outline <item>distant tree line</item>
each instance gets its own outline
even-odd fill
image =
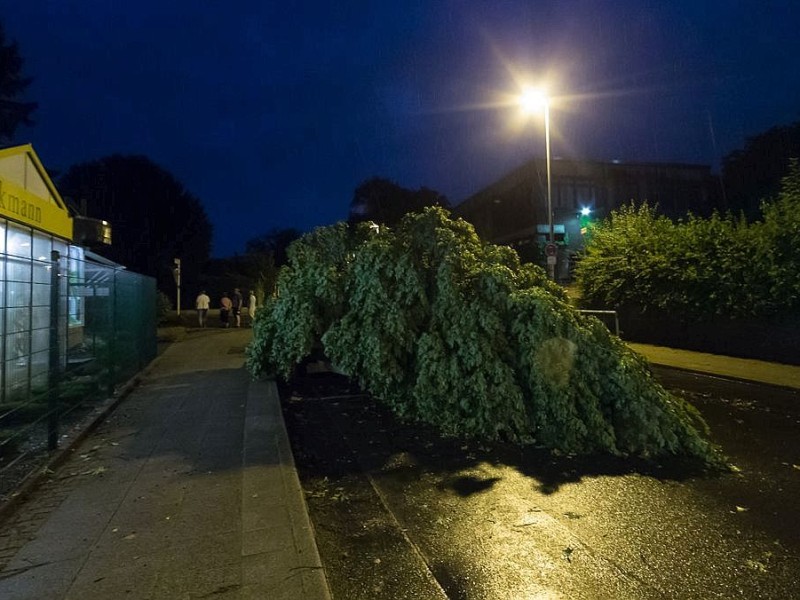
[[[37,107],[37,103],[21,100],[33,79],[22,75],[24,63],[17,43],[8,41],[2,25],[0,23],[0,144],[9,143],[13,138],[17,129],[21,125],[33,126],[32,114]]]
[[[378,177],[373,177],[360,184],[355,190],[351,202],[348,223],[356,223],[369,221],[388,226],[395,226],[408,213],[420,211],[427,207],[434,206],[449,208],[450,204],[447,198],[442,194],[426,187],[415,190],[404,188],[389,179]]]
[[[725,196],[719,206],[723,209],[737,213],[741,210],[750,221],[761,217],[760,210],[762,201],[773,198],[779,193],[783,178],[788,174],[791,159],[800,157],[800,121],[787,125],[774,127],[764,132],[747,139],[742,149],[737,149],[724,157],[722,163],[722,179]]]
[[[96,248],[98,253],[137,272],[155,277],[159,290],[170,291],[175,289],[172,271],[175,257],[182,259],[182,278],[187,281],[198,281],[210,254],[212,239],[212,226],[199,199],[193,195],[172,175],[145,156],[114,155],[72,166],[58,181],[61,194],[69,198],[78,211],[86,216],[109,221],[112,227],[112,242],[110,246]]]

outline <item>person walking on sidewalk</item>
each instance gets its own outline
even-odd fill
[[[243,298],[239,288],[235,288],[234,293],[232,297],[232,314],[234,318],[236,328],[241,326],[241,313]]]
[[[198,314],[198,323],[201,328],[205,327],[207,315],[210,305],[210,298],[203,289],[198,295],[196,299],[196,307]]]
[[[221,298],[220,303],[220,319],[223,327],[227,329],[230,325],[229,321],[230,313],[232,309],[232,301],[228,296],[227,292],[224,292]]]
[[[252,327],[256,308],[257,299],[252,289],[249,293],[248,304],[247,308],[248,312],[250,326]]]

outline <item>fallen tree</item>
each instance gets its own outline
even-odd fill
[[[315,230],[290,246],[288,265],[280,272],[277,297],[266,303],[255,323],[253,343],[248,348],[247,363],[252,375],[277,374],[287,378],[319,342],[331,361],[401,416],[433,424],[444,433],[535,444],[567,453],[605,452],[620,455],[689,457],[707,464],[720,464],[719,456],[707,437],[707,427],[692,405],[666,391],[654,379],[645,360],[627,348],[596,319],[580,314],[569,305],[565,294],[535,265],[521,265],[513,249],[482,243],[467,222],[449,219],[445,210],[432,208],[405,217],[395,229],[339,224]]]

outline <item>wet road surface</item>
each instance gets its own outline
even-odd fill
[[[712,435],[736,468],[730,474],[708,476],[675,464],[653,464],[602,457],[584,458],[555,456],[547,451],[442,439],[430,428],[399,422],[375,402],[332,375],[307,376],[282,390],[286,420],[320,551],[334,598],[504,599],[615,598],[800,598],[800,392],[736,382],[660,368],[656,373],[665,386],[690,398],[712,427]]]

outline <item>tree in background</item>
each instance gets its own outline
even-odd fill
[[[302,235],[299,230],[292,228],[288,228],[282,229],[274,228],[266,233],[251,239],[246,242],[245,247],[245,253],[250,254],[271,255],[275,266],[279,267],[285,264],[287,260],[287,249],[290,244]]]
[[[782,178],[789,172],[790,159],[800,157],[800,121],[789,125],[774,127],[765,132],[747,139],[743,149],[734,151],[724,157],[722,167],[723,179],[728,208],[735,212],[743,211],[748,219],[759,218],[762,200],[773,198],[780,190]]]
[[[19,98],[32,82],[32,78],[22,76],[22,70],[24,61],[19,52],[18,44],[14,42],[7,43],[5,33],[0,23],[0,143],[9,143],[13,138],[18,126],[22,124],[29,126],[33,125],[31,115],[37,107],[37,103],[20,101]]]
[[[216,307],[222,293],[238,287],[243,293],[253,291],[259,306],[274,293],[277,281],[279,268],[287,262],[287,247],[302,235],[299,231],[291,228],[283,229],[274,228],[266,233],[246,241],[244,254],[236,254],[231,257],[209,259],[207,267],[200,280],[200,287],[206,289],[212,299],[212,306]]]
[[[174,258],[182,259],[182,288],[191,291],[183,296],[187,305],[195,297],[190,294],[199,283],[210,254],[212,239],[212,226],[200,201],[186,190],[176,178],[145,156],[129,156],[114,155],[72,166],[59,180],[59,188],[64,196],[72,199],[86,216],[110,221],[112,228],[112,245],[97,251],[134,271],[155,277],[159,289],[172,295],[175,287],[172,271]]]
[[[203,286],[208,292],[212,299],[212,304],[216,306],[220,296],[225,291],[229,292],[238,287],[243,293],[253,291],[257,299],[257,305],[263,304],[264,300],[271,295],[274,290],[278,275],[278,269],[271,254],[247,253],[225,258],[211,258],[207,264],[207,268],[201,279]]]
[[[356,188],[351,202],[348,222],[353,223],[372,221],[376,223],[392,226],[398,223],[406,213],[422,211],[425,207],[434,206],[449,208],[449,202],[445,196],[433,190],[423,187],[415,191],[404,188],[385,178],[375,177],[362,183]]]

